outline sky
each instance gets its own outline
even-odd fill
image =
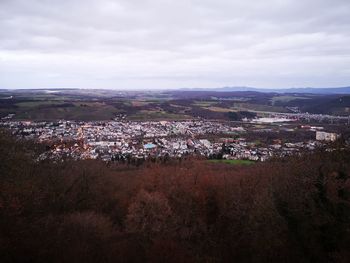
[[[350,86],[350,0],[125,0],[0,0],[0,88],[6,89],[23,88],[90,88],[113,89],[164,89],[187,88],[209,88],[233,86],[246,86],[262,88],[317,87],[337,87]]]

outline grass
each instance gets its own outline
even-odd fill
[[[295,96],[289,96],[285,95],[283,96],[278,96],[274,97],[271,99],[272,105],[275,105],[276,102],[282,102],[286,103],[294,100],[301,99],[305,100],[307,99],[311,99],[307,97]]]
[[[214,163],[222,163],[234,165],[251,165],[255,163],[254,161],[248,160],[235,160],[219,159],[212,159],[214,160],[209,160],[209,162]]]
[[[16,103],[16,106],[20,107],[31,108],[32,108],[36,107],[41,106],[58,105],[64,103],[64,101],[59,101],[41,100],[36,100],[34,101],[28,101]]]
[[[178,120],[189,119],[190,117],[186,115],[182,114],[175,114],[169,113],[162,111],[153,111],[141,110],[141,111],[132,115],[128,117],[128,119],[133,120],[141,121],[154,120]]]
[[[131,100],[131,105],[135,107],[140,107],[150,104],[150,102],[148,101],[137,100],[133,100],[132,102]]]
[[[36,107],[22,107],[14,111],[16,114],[14,118],[17,119],[40,120],[55,120],[59,119],[76,120],[88,121],[89,120],[109,120],[115,116],[118,111],[115,107],[109,105],[105,105],[100,103],[88,103],[82,102],[80,103],[74,103],[72,107],[50,107],[43,109]]]
[[[212,105],[218,103],[215,101],[194,101],[192,104],[195,106],[204,107],[208,107]]]
[[[289,112],[284,107],[276,106],[263,105],[259,104],[245,103],[235,103],[235,106],[236,110],[240,111],[244,111],[261,112]]]
[[[229,112],[234,111],[234,110],[230,108],[226,108],[220,107],[210,106],[212,107],[205,107],[203,108],[214,112]]]

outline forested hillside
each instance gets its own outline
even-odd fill
[[[147,162],[139,167],[105,163],[98,161],[66,161],[58,163],[33,161],[40,147],[28,142],[16,141],[5,133],[1,133],[0,144],[0,262],[345,262],[350,262],[349,244],[350,240],[350,152],[340,149],[334,152],[322,152],[247,166],[234,166],[222,163],[213,163],[198,159],[173,160],[165,163]]]

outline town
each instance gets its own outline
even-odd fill
[[[100,159],[104,161],[136,162],[150,158],[178,158],[190,155],[201,156],[212,159],[223,159],[263,161],[275,156],[280,157],[291,155],[305,150],[312,151],[338,139],[340,134],[324,131],[322,127],[293,124],[292,128],[281,124],[276,125],[270,124],[266,126],[256,125],[257,121],[253,119],[250,123],[246,121],[239,124],[231,122],[210,121],[202,119],[182,121],[128,121],[122,116],[110,121],[91,121],[87,122],[62,120],[54,122],[17,121],[9,119],[4,119],[0,122],[0,126],[8,128],[18,137],[34,140],[47,146],[47,150],[39,156],[39,160],[49,159],[60,160],[71,158],[75,160],[86,159]],[[290,133],[307,132],[307,139],[296,141],[290,141],[283,138],[276,138],[270,142],[262,142],[255,137],[257,133],[273,134],[274,132],[280,134],[281,132]]]

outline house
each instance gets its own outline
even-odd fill
[[[336,141],[340,136],[339,134],[335,133],[331,133],[319,131],[316,131],[316,140],[321,141]]]
[[[144,149],[149,150],[153,149],[157,147],[155,144],[151,143],[148,143],[144,145]]]

